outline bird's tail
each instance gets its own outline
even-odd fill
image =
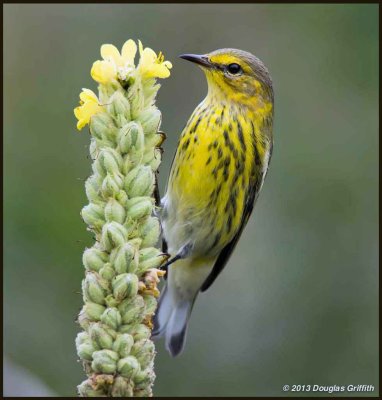
[[[194,299],[186,299],[179,302],[174,301],[168,288],[168,283],[163,290],[159,301],[157,313],[154,317],[154,324],[153,337],[158,338],[164,336],[166,348],[174,358],[176,356],[183,350],[186,336],[188,323],[192,308],[196,295],[195,295]]]
[[[188,323],[192,309],[200,288],[208,273],[205,267],[200,268],[188,260],[179,260],[168,269],[168,277],[166,285],[162,291],[159,301],[158,308],[154,318],[154,324],[153,337],[158,338],[164,336],[166,348],[170,353],[174,357],[181,353],[184,347],[187,331]]]

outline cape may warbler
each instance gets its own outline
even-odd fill
[[[163,212],[162,221],[165,250],[174,257],[167,262],[167,283],[161,295],[155,321],[154,336],[165,336],[167,348],[174,357],[181,352],[184,344],[188,320],[197,294],[209,288],[226,264],[249,218],[265,178],[272,152],[273,93],[271,77],[263,63],[249,52],[233,49],[221,49],[205,55],[184,54],[180,57],[200,65],[205,74],[208,84],[208,95],[196,108],[183,131],[172,166],[166,193],[162,200]]]

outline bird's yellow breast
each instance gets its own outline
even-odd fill
[[[262,132],[262,115],[244,107],[217,101],[207,97],[194,111],[181,136],[171,171],[166,197],[168,205],[165,215],[168,220],[165,224],[168,236],[172,236],[174,241],[179,241],[179,245],[183,242],[191,239],[195,247],[203,251],[219,252],[232,238],[240,226],[247,196],[253,185],[260,184],[264,168],[264,163],[270,144]],[[171,237],[166,239],[171,242]]]

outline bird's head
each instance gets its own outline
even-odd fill
[[[210,95],[247,105],[254,105],[260,101],[267,103],[273,103],[273,96],[272,81],[268,71],[264,64],[256,57],[248,52],[236,49],[220,49],[204,55],[188,54],[184,54],[179,57],[198,64],[202,68],[206,75],[208,83]]]

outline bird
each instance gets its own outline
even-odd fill
[[[174,358],[183,351],[189,318],[197,295],[210,287],[227,263],[251,214],[267,173],[273,150],[273,134],[274,96],[272,80],[268,70],[260,59],[247,51],[225,48],[201,55],[195,54],[184,54],[178,57],[198,65],[206,75],[208,89],[206,97],[195,109],[182,132],[171,167],[165,194],[161,200],[161,219],[163,242],[163,250],[171,256],[163,267],[166,271],[166,282],[160,296],[154,322],[153,338],[165,337],[165,347]]]

